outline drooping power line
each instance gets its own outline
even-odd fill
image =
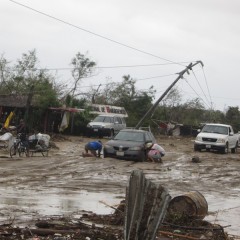
[[[112,39],[86,29],[61,19],[48,14],[33,8],[18,2],[13,0],[8,0],[11,2],[18,5],[28,9],[37,13],[43,15],[47,17],[55,20],[70,26],[82,31],[86,32],[93,35],[109,41],[114,43],[125,47],[139,52],[144,54],[152,56],[165,61],[170,62],[170,63],[179,65],[184,66],[186,66],[182,64],[168,59],[156,55],[139,49],[118,41]]]

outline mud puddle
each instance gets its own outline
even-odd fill
[[[213,223],[219,224],[223,227],[225,227],[225,231],[232,234],[240,236],[240,203],[239,198],[240,200],[240,195],[233,197],[225,197],[225,198],[221,196],[220,195],[218,199],[215,194],[215,196],[208,195],[204,195],[208,203],[209,209],[208,208],[209,213],[207,217],[205,219]]]
[[[91,211],[100,214],[107,214],[111,213],[112,209],[108,207],[104,204],[100,202],[108,203],[110,205],[115,205],[119,204],[119,196],[113,194],[103,193],[95,193],[84,191],[82,191],[77,194],[69,194],[65,196],[54,194],[49,194],[45,195],[33,194],[32,191],[29,195],[21,196],[17,196],[14,194],[5,194],[5,196],[1,196],[0,203],[0,209],[15,207],[21,209],[28,208],[28,209],[43,215],[56,215],[67,214],[81,210]]]
[[[50,192],[37,192],[25,190],[20,193],[18,191],[14,191],[3,189],[0,190],[5,193],[0,195],[0,221],[5,223],[11,219],[14,219],[15,222],[24,223],[24,221],[31,221],[29,220],[40,218],[44,216],[46,217],[57,216],[70,216],[78,213],[82,211],[93,212],[97,214],[111,214],[114,210],[108,206],[117,206],[122,199],[119,195],[110,193],[102,192],[101,193],[97,192],[79,191],[76,193],[66,194]]]

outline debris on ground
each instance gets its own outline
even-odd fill
[[[123,240],[124,238],[123,234],[124,230],[124,221],[125,201],[123,200],[112,214],[100,215],[90,212],[83,213],[80,218],[76,219],[64,217],[41,219],[36,222],[34,227],[16,227],[13,223],[0,225],[0,239],[3,240],[50,240],[95,240],[99,239],[104,240]],[[182,218],[180,219],[168,219],[168,223],[166,220],[159,226],[156,237],[160,240],[180,239],[191,240],[201,239],[210,240],[231,240],[240,239],[239,236],[228,235],[224,230],[224,227],[216,224],[212,224],[204,220],[196,220],[192,221],[187,218]]]

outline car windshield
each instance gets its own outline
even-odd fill
[[[124,131],[120,131],[114,138],[114,140],[132,141],[137,142],[144,142],[144,133],[142,132],[136,132]]]
[[[228,135],[228,128],[224,126],[207,125],[206,125],[205,125],[202,130],[202,132],[209,133],[214,133]]]
[[[92,121],[95,122],[102,122],[111,123],[113,118],[108,116],[98,116]]]

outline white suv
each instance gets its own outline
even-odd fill
[[[97,116],[94,120],[87,124],[87,134],[90,138],[90,136],[94,136],[105,137],[103,136],[113,137],[116,133],[125,128],[126,128],[126,125],[125,118],[117,115],[111,115],[107,114],[105,115],[101,115]]]

